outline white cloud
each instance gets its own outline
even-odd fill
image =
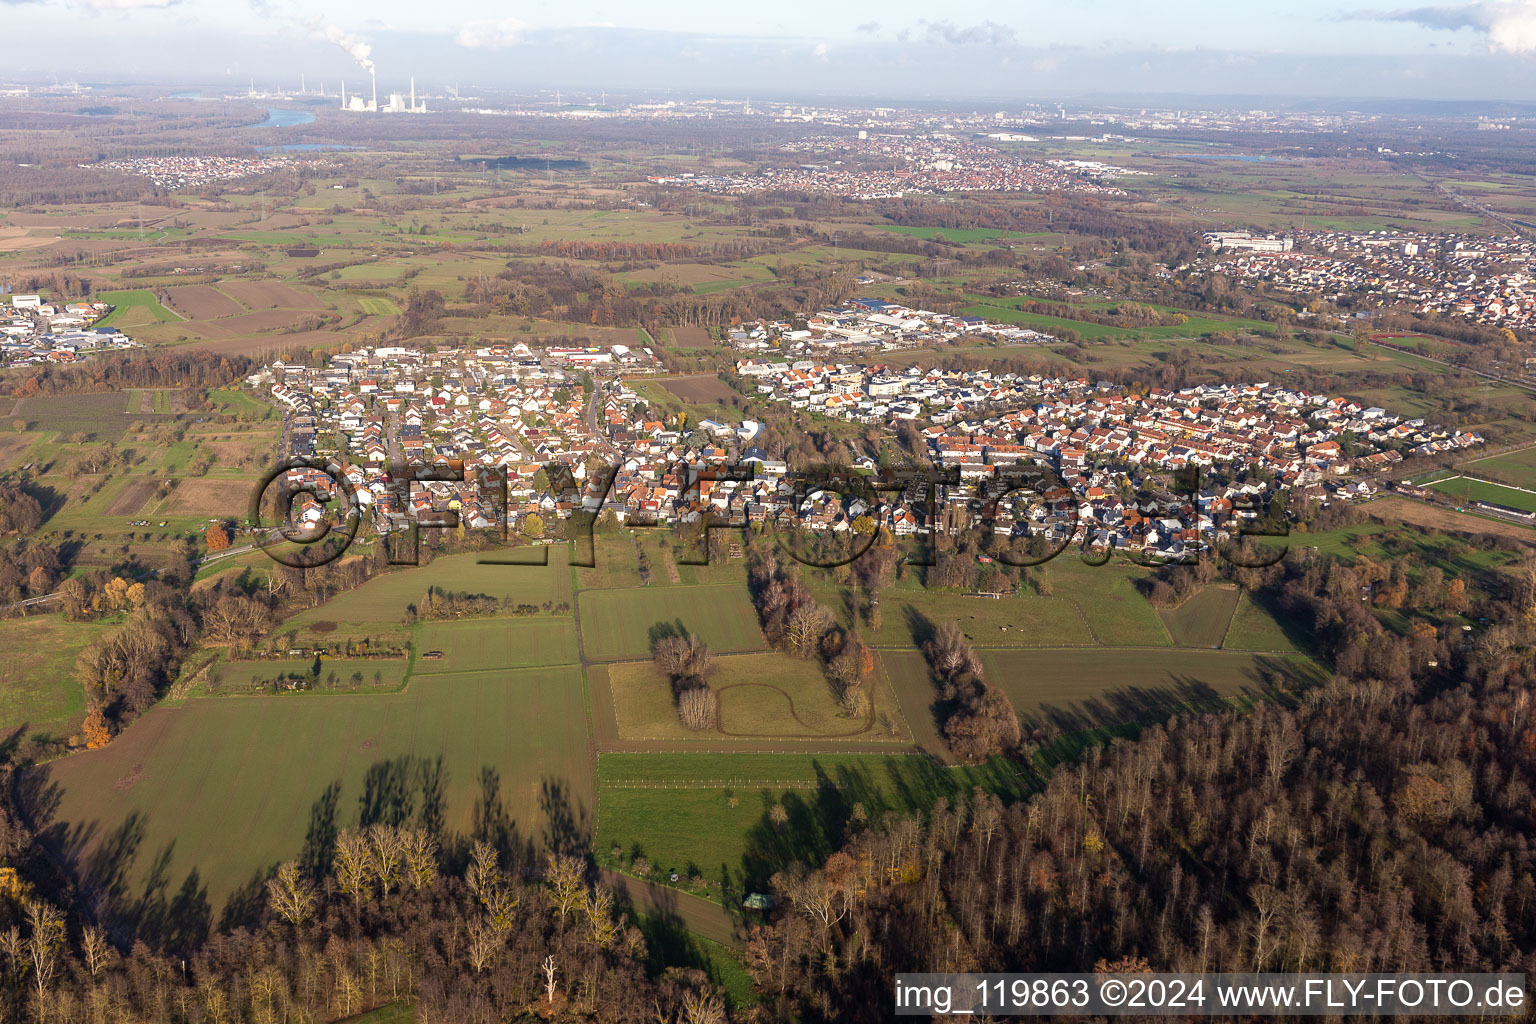
[[[1010,27],[990,20],[986,20],[970,26],[960,26],[949,20],[934,21],[920,20],[918,24],[922,40],[934,45],[941,43],[959,46],[977,45],[992,46],[1014,46],[1017,42],[1016,32]]]
[[[163,9],[176,5],[181,0],[73,0],[73,6],[97,11],[151,9]]]
[[[465,23],[458,32],[457,41],[462,46],[470,48],[499,49],[516,45],[521,42],[525,32],[531,27],[528,23],[511,17],[493,21],[483,20]]]
[[[828,46],[824,41],[816,44],[812,51],[815,58],[824,61],[828,59]]]
[[[1361,11],[1347,15],[1352,19],[1409,23],[1432,29],[1449,31],[1471,29],[1481,33],[1491,51],[1514,54],[1536,53],[1536,0],[1480,0],[1467,4],[1386,11]]]

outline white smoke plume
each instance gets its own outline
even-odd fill
[[[362,69],[371,74],[375,73],[376,67],[371,58],[371,44],[334,25],[327,24],[322,27],[313,22],[310,26],[312,31],[316,31],[329,41],[348,53]]]

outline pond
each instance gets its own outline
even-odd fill
[[[271,127],[275,128],[290,127],[312,123],[316,120],[315,116],[310,112],[269,108],[266,113],[266,119],[251,126],[256,127]]]

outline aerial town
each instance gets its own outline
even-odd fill
[[[1473,236],[1450,233],[1359,232],[1309,231],[1283,238],[1257,237],[1239,232],[1208,232],[1205,237],[1215,254],[1193,266],[1177,268],[1264,282],[1280,292],[1335,302],[1346,298],[1362,311],[1400,304],[1419,313],[1449,315],[1500,328],[1528,329],[1536,325],[1536,283],[1531,264],[1536,258],[1536,241],[1522,235]]]
[[[95,353],[138,347],[134,341],[114,327],[92,327],[112,310],[110,305],[102,302],[80,302],[57,304],[46,302],[38,295],[12,295],[9,308],[0,308],[0,367],[22,367],[46,363],[71,363]]]
[[[790,191],[863,200],[963,192],[1058,192],[1107,197],[1127,195],[1123,190],[1097,180],[1118,169],[1091,163],[1034,160],[962,139],[939,135],[919,137],[863,138],[859,140],[812,140],[783,148],[787,152],[809,152],[824,160],[830,149],[857,163],[846,167],[843,160],[800,164],[796,169],[766,168],[759,172],[724,175],[683,174],[650,178],[655,183],[687,186],[711,193],[742,195],[771,191]]]
[[[927,504],[903,492],[875,505],[858,497],[803,496],[780,453],[756,445],[761,426],[753,421],[680,423],[657,416],[624,379],[627,372],[651,373],[647,352],[620,347],[537,351],[521,343],[484,345],[466,353],[377,348],[336,355],[324,367],[275,362],[247,379],[287,410],[289,456],[334,458],[381,533],[455,513],[471,529],[505,529],[538,537],[545,525],[581,509],[610,514],[620,522],[688,523],[707,513],[738,524],[768,520],[841,533],[863,516],[900,538],[944,528]],[[918,429],[930,463],[953,474],[939,499],[974,518],[1018,471],[1050,470],[1053,482],[1028,489],[1040,502],[1001,516],[999,528],[1012,537],[1044,535],[1062,543],[1087,524],[1087,541],[1172,559],[1224,537],[1235,504],[1291,488],[1300,498],[1324,502],[1372,496],[1398,461],[1476,448],[1483,438],[1355,402],[1259,382],[1138,393],[1081,378],[932,369],[749,354],[766,345],[807,348],[814,340],[780,322],[737,333],[744,351],[735,368],[742,390],[797,409],[892,431],[904,422]],[[832,347],[881,345],[877,331],[932,330],[937,315],[862,299],[854,306],[809,317]],[[1210,474],[1196,502],[1173,503],[1162,515],[1146,515],[1134,494],[1193,466]],[[307,494],[293,504],[293,516],[311,527],[328,513]],[[486,489],[478,467],[506,475],[505,508]],[[751,466],[747,479],[700,479],[700,470]],[[461,466],[460,481],[424,479],[435,470]],[[882,468],[866,455],[853,468],[873,475]],[[290,484],[316,479],[315,470],[293,469]],[[395,475],[401,466],[419,468],[421,479]]]

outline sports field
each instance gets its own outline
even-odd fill
[[[1462,468],[1471,474],[1520,487],[1536,489],[1536,448],[1525,449],[1467,463]]]
[[[418,677],[400,694],[203,698],[152,710],[106,747],[36,769],[43,788],[57,787],[60,802],[45,832],[56,847],[72,858],[89,886],[121,883],[125,900],[138,899],[153,878],[170,893],[203,887],[216,916],[227,897],[285,859],[303,855],[307,842],[328,842],[335,829],[362,821],[440,822],[450,832],[468,833],[476,822],[504,820],[515,836],[543,842],[552,820],[562,832],[580,836],[590,827],[592,806],[581,676],[575,668],[544,668]]]
[[[1466,504],[1477,502],[1488,502],[1528,512],[1536,512],[1536,492],[1463,476],[1434,482],[1429,487],[1448,495]]]
[[[1217,648],[1222,645],[1238,603],[1240,592],[1232,586],[1207,586],[1175,608],[1159,610],[1159,614],[1177,646]]]
[[[578,660],[575,624],[569,617],[511,617],[427,623],[422,625],[418,635],[415,671],[417,675],[500,669],[508,666],[535,667],[576,664]],[[441,650],[441,659],[425,659],[423,654]]]
[[[603,661],[649,658],[654,629],[680,629],[702,638],[716,652],[760,651],[764,645],[756,614],[744,584],[723,584],[708,586],[589,591],[580,594],[579,606],[583,652],[588,660]]]

